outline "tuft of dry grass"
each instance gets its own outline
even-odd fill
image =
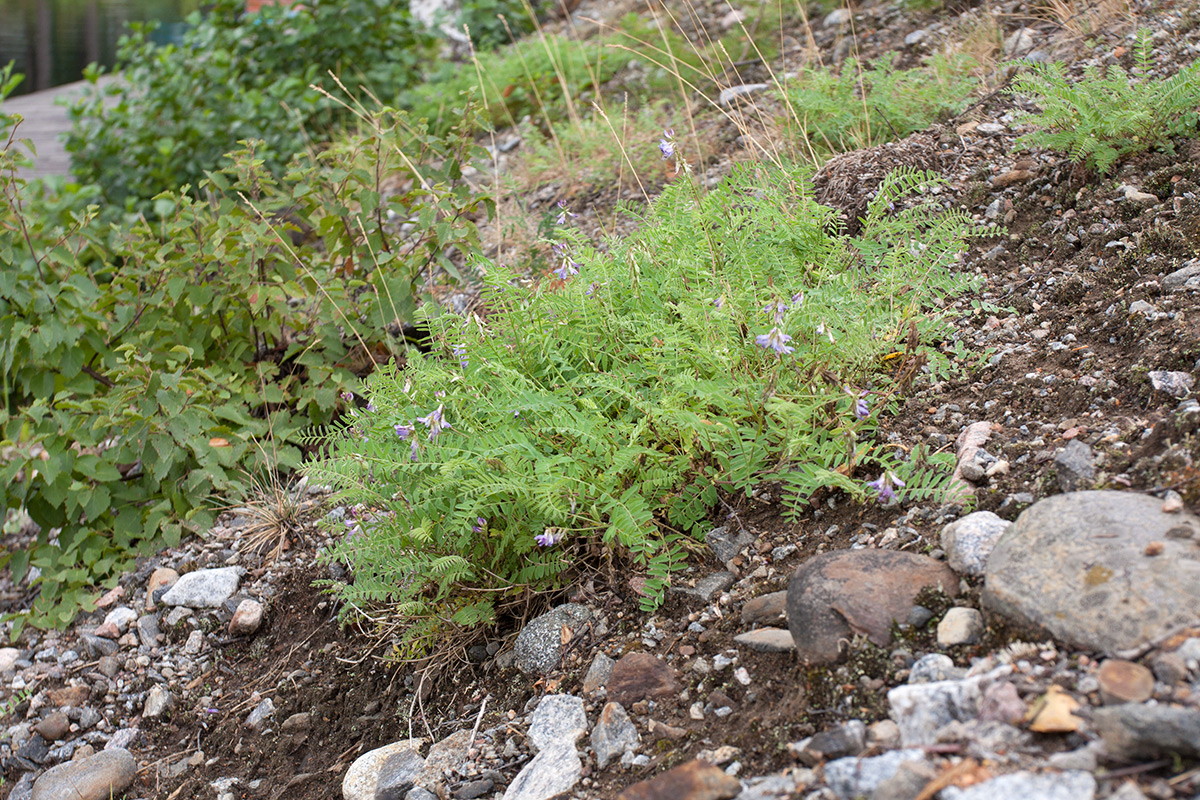
[[[249,518],[250,523],[239,531],[240,552],[260,556],[272,562],[292,546],[303,542],[305,530],[320,511],[321,501],[308,496],[304,482],[292,486],[286,485],[272,473],[266,480],[250,477],[251,495],[237,510]]]

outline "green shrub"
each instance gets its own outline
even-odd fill
[[[938,120],[952,116],[963,109],[977,82],[968,75],[972,61],[965,57],[951,59],[935,54],[925,67],[903,70],[894,69],[894,54],[887,54],[864,66],[853,58],[846,59],[839,72],[819,67],[804,68],[796,79],[787,85],[788,121],[816,152],[833,153],[863,148],[906,136]]]
[[[764,482],[780,482],[786,504],[800,510],[818,489],[840,489],[857,498],[876,497],[869,487],[927,499],[947,484],[953,456],[904,455],[872,439],[879,413],[897,389],[881,366],[881,355],[925,357],[935,377],[952,366],[935,348],[907,348],[946,334],[948,323],[934,308],[973,281],[951,271],[971,222],[923,202],[893,213],[891,206],[933,175],[901,173],[882,185],[858,239],[834,235],[834,212],[815,203],[804,174],[746,167],[719,188],[703,194],[689,174],[663,192],[632,237],[608,242],[605,252],[583,245],[570,230],[558,229],[553,274],[531,287],[512,270],[488,263],[484,279],[485,316],[466,318],[424,310],[435,344],[430,357],[376,372],[366,386],[372,409],[333,427],[329,457],[308,469],[309,478],[339,486],[345,499],[372,510],[328,556],[351,564],[355,581],[334,586],[349,613],[386,602],[408,627],[402,654],[417,655],[447,628],[488,622],[498,607],[528,594],[563,588],[614,559],[645,571],[646,605],[658,604],[672,574],[685,564],[684,538],[700,534],[720,492],[745,492]]]
[[[1106,173],[1123,157],[1155,148],[1170,149],[1172,138],[1185,135],[1195,137],[1200,99],[1200,63],[1192,63],[1168,79],[1134,82],[1125,70],[1114,64],[1103,70],[1090,65],[1085,68],[1083,79],[1074,84],[1069,83],[1060,64],[1045,65],[1029,64],[1006,91],[1011,94],[1030,97],[1039,108],[1038,113],[1025,113],[1022,119],[1036,128],[1018,139],[1021,148],[1042,147],[1066,153],[1073,163],[1083,163],[1100,173]],[[1144,35],[1139,49],[1140,73],[1146,74],[1150,42]]]
[[[313,83],[341,96],[331,70],[355,99],[366,101],[368,91],[387,103],[417,79],[432,40],[409,16],[406,5],[380,0],[313,0],[293,7],[267,6],[254,15],[241,15],[241,0],[218,0],[206,16],[189,16],[191,28],[180,45],[157,46],[148,40],[150,28],[137,25],[120,43],[117,67],[123,78],[87,94],[71,111],[75,124],[66,142],[78,178],[102,186],[106,200],[113,203],[139,202],[187,183],[196,188],[207,172],[227,163],[224,158],[241,140],[261,139],[258,155],[275,175],[312,139],[328,139],[332,126],[348,116],[339,104],[309,87]],[[86,76],[94,83],[100,71],[92,67]]]
[[[462,165],[477,154],[468,137],[444,145],[409,127],[404,117],[384,111],[365,129],[312,158],[300,158],[284,180],[276,180],[252,143],[197,187],[203,201],[185,187],[153,198],[153,222],[133,215],[109,227],[98,222],[94,188],[72,189],[57,197],[15,177],[22,158],[12,146],[0,151],[3,198],[0,212],[0,354],[5,406],[0,416],[0,477],[4,509],[24,509],[42,529],[34,548],[3,555],[16,581],[37,566],[40,594],[27,621],[39,626],[67,624],[99,583],[112,582],[136,555],[206,527],[216,494],[238,497],[251,475],[300,465],[299,434],[347,409],[347,393],[377,360],[404,356],[396,322],[410,314],[418,284],[451,279],[477,243],[473,218],[490,209],[490,199],[472,195],[459,180]],[[381,182],[385,175],[399,183],[390,193]]]

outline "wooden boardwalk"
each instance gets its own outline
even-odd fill
[[[70,176],[70,158],[59,138],[71,128],[66,105],[60,104],[60,100],[67,103],[80,96],[88,85],[85,80],[26,95],[6,99],[1,106],[6,113],[18,114],[24,117],[17,130],[17,139],[30,139],[36,151],[33,168],[22,171],[23,177]],[[100,86],[115,80],[115,76],[105,76],[100,79]]]

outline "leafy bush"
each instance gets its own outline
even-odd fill
[[[237,497],[251,473],[300,464],[299,434],[310,425],[328,422],[347,405],[343,396],[378,359],[403,357],[403,340],[387,335],[414,305],[415,284],[460,267],[451,254],[472,252],[477,243],[473,217],[491,208],[489,198],[472,196],[459,179],[462,165],[476,154],[468,137],[446,146],[409,127],[404,117],[385,111],[364,130],[313,158],[301,158],[283,181],[276,180],[253,144],[230,155],[232,164],[198,184],[201,201],[185,188],[153,198],[154,222],[134,216],[110,227],[98,223],[94,187],[55,197],[16,177],[22,158],[11,145],[0,152],[3,196],[0,216],[0,344],[0,367],[6,404],[0,415],[0,477],[4,509],[25,509],[42,530],[34,548],[3,555],[17,581],[36,566],[40,591],[29,620],[38,626],[66,624],[91,595],[94,584],[114,580],[137,552],[176,542],[188,530],[204,530],[215,493]],[[381,182],[384,175],[398,181],[391,190]]]
[[[147,38],[151,28],[137,25],[121,40],[117,67],[124,77],[86,95],[71,111],[75,126],[66,141],[77,177],[101,186],[108,202],[138,202],[186,184],[197,187],[207,172],[228,163],[224,157],[242,140],[261,139],[258,155],[271,172],[279,174],[292,156],[314,139],[327,139],[334,124],[348,116],[337,102],[308,87],[313,84],[338,92],[331,70],[355,98],[365,99],[368,92],[387,102],[417,79],[432,40],[410,17],[406,5],[380,0],[315,0],[291,7],[267,6],[254,15],[241,15],[241,0],[218,0],[208,14],[188,17],[191,28],[180,45],[157,46]],[[94,83],[101,71],[92,67],[85,76]]]
[[[1169,79],[1132,82],[1130,74],[1116,64],[1102,70],[1090,65],[1085,68],[1083,79],[1073,85],[1069,83],[1060,64],[1045,65],[1031,64],[1015,78],[1007,91],[1011,94],[1030,97],[1040,109],[1038,113],[1024,113],[1024,120],[1035,126],[1035,130],[1018,138],[1021,147],[1043,147],[1067,153],[1073,163],[1083,163],[1100,173],[1106,173],[1123,157],[1155,148],[1170,149],[1172,137],[1197,135],[1197,122],[1200,105],[1200,63],[1193,63]],[[1150,41],[1143,36],[1139,50],[1140,74],[1147,74]]]
[[[947,482],[953,456],[918,453],[909,460],[872,440],[878,414],[897,388],[880,363],[927,364],[936,376],[952,367],[944,354],[918,343],[946,334],[948,324],[933,307],[972,281],[951,271],[970,225],[968,218],[922,202],[892,213],[892,204],[935,176],[912,172],[893,176],[880,190],[858,239],[835,235],[834,213],[813,201],[804,175],[746,167],[718,189],[703,194],[690,175],[667,188],[630,239],[609,241],[607,253],[581,244],[573,232],[559,228],[554,273],[532,287],[503,265],[484,269],[485,315],[465,318],[424,309],[435,347],[429,357],[376,372],[368,382],[369,409],[333,426],[329,457],[308,469],[311,479],[339,486],[345,498],[375,510],[372,518],[356,523],[329,557],[350,563],[355,582],[335,585],[346,613],[384,602],[407,623],[406,653],[418,654],[448,627],[486,623],[500,605],[533,593],[561,588],[616,556],[645,570],[646,605],[658,604],[671,575],[685,563],[684,538],[699,533],[720,492],[746,491],[767,480],[782,483],[786,502],[798,510],[820,489],[841,489],[858,498],[936,495]]]
[[[968,75],[972,61],[964,57],[951,59],[935,54],[925,67],[904,70],[894,69],[894,54],[887,54],[864,66],[853,58],[846,59],[838,73],[819,67],[806,67],[786,90],[790,124],[799,127],[799,134],[818,152],[839,152],[862,148],[901,138],[942,118],[947,118],[962,110],[977,82]]]

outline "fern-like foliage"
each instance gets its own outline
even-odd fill
[[[900,172],[884,183],[857,240],[837,236],[833,212],[813,201],[806,174],[745,168],[706,193],[686,174],[649,208],[637,233],[602,250],[580,243],[569,229],[557,231],[566,280],[550,277],[531,287],[502,265],[481,264],[487,318],[454,316],[427,306],[422,311],[436,346],[428,356],[376,371],[365,390],[371,405],[335,431],[328,457],[310,467],[311,479],[338,486],[347,500],[383,510],[328,555],[351,563],[356,582],[338,588],[350,609],[388,602],[416,621],[439,618],[443,625],[485,623],[498,602],[524,592],[551,590],[576,580],[598,558],[616,558],[645,572],[646,605],[659,603],[672,574],[685,563],[684,536],[699,536],[719,492],[746,491],[765,481],[783,481],[796,505],[825,487],[873,500],[862,479],[886,470],[913,482],[923,497],[945,484],[950,472],[904,462],[872,442],[878,414],[854,413],[865,389],[872,410],[884,407],[892,381],[881,355],[905,349],[914,329],[927,339],[946,335],[940,301],[973,285],[952,269],[970,229],[969,219],[905,197],[909,210],[894,212],[891,204],[936,179],[919,172]],[[790,337],[784,353],[758,344],[774,329]],[[945,358],[931,347],[922,355],[941,369]],[[433,636],[439,626],[421,623],[412,636]]]
[[[1036,129],[1017,140],[1020,146],[1045,148],[1064,152],[1073,163],[1082,163],[1102,174],[1109,172],[1118,161],[1126,156],[1155,148],[1170,150],[1173,137],[1197,135],[1197,115],[1200,108],[1200,63],[1194,63],[1167,79],[1135,81],[1136,73],[1145,73],[1149,57],[1149,38],[1142,36],[1137,59],[1142,66],[1132,76],[1118,65],[1110,65],[1105,71],[1093,66],[1086,66],[1082,80],[1070,84],[1061,64],[1031,64],[1014,79],[1007,93],[1030,97],[1040,109],[1037,113],[1026,113],[1023,118]]]

